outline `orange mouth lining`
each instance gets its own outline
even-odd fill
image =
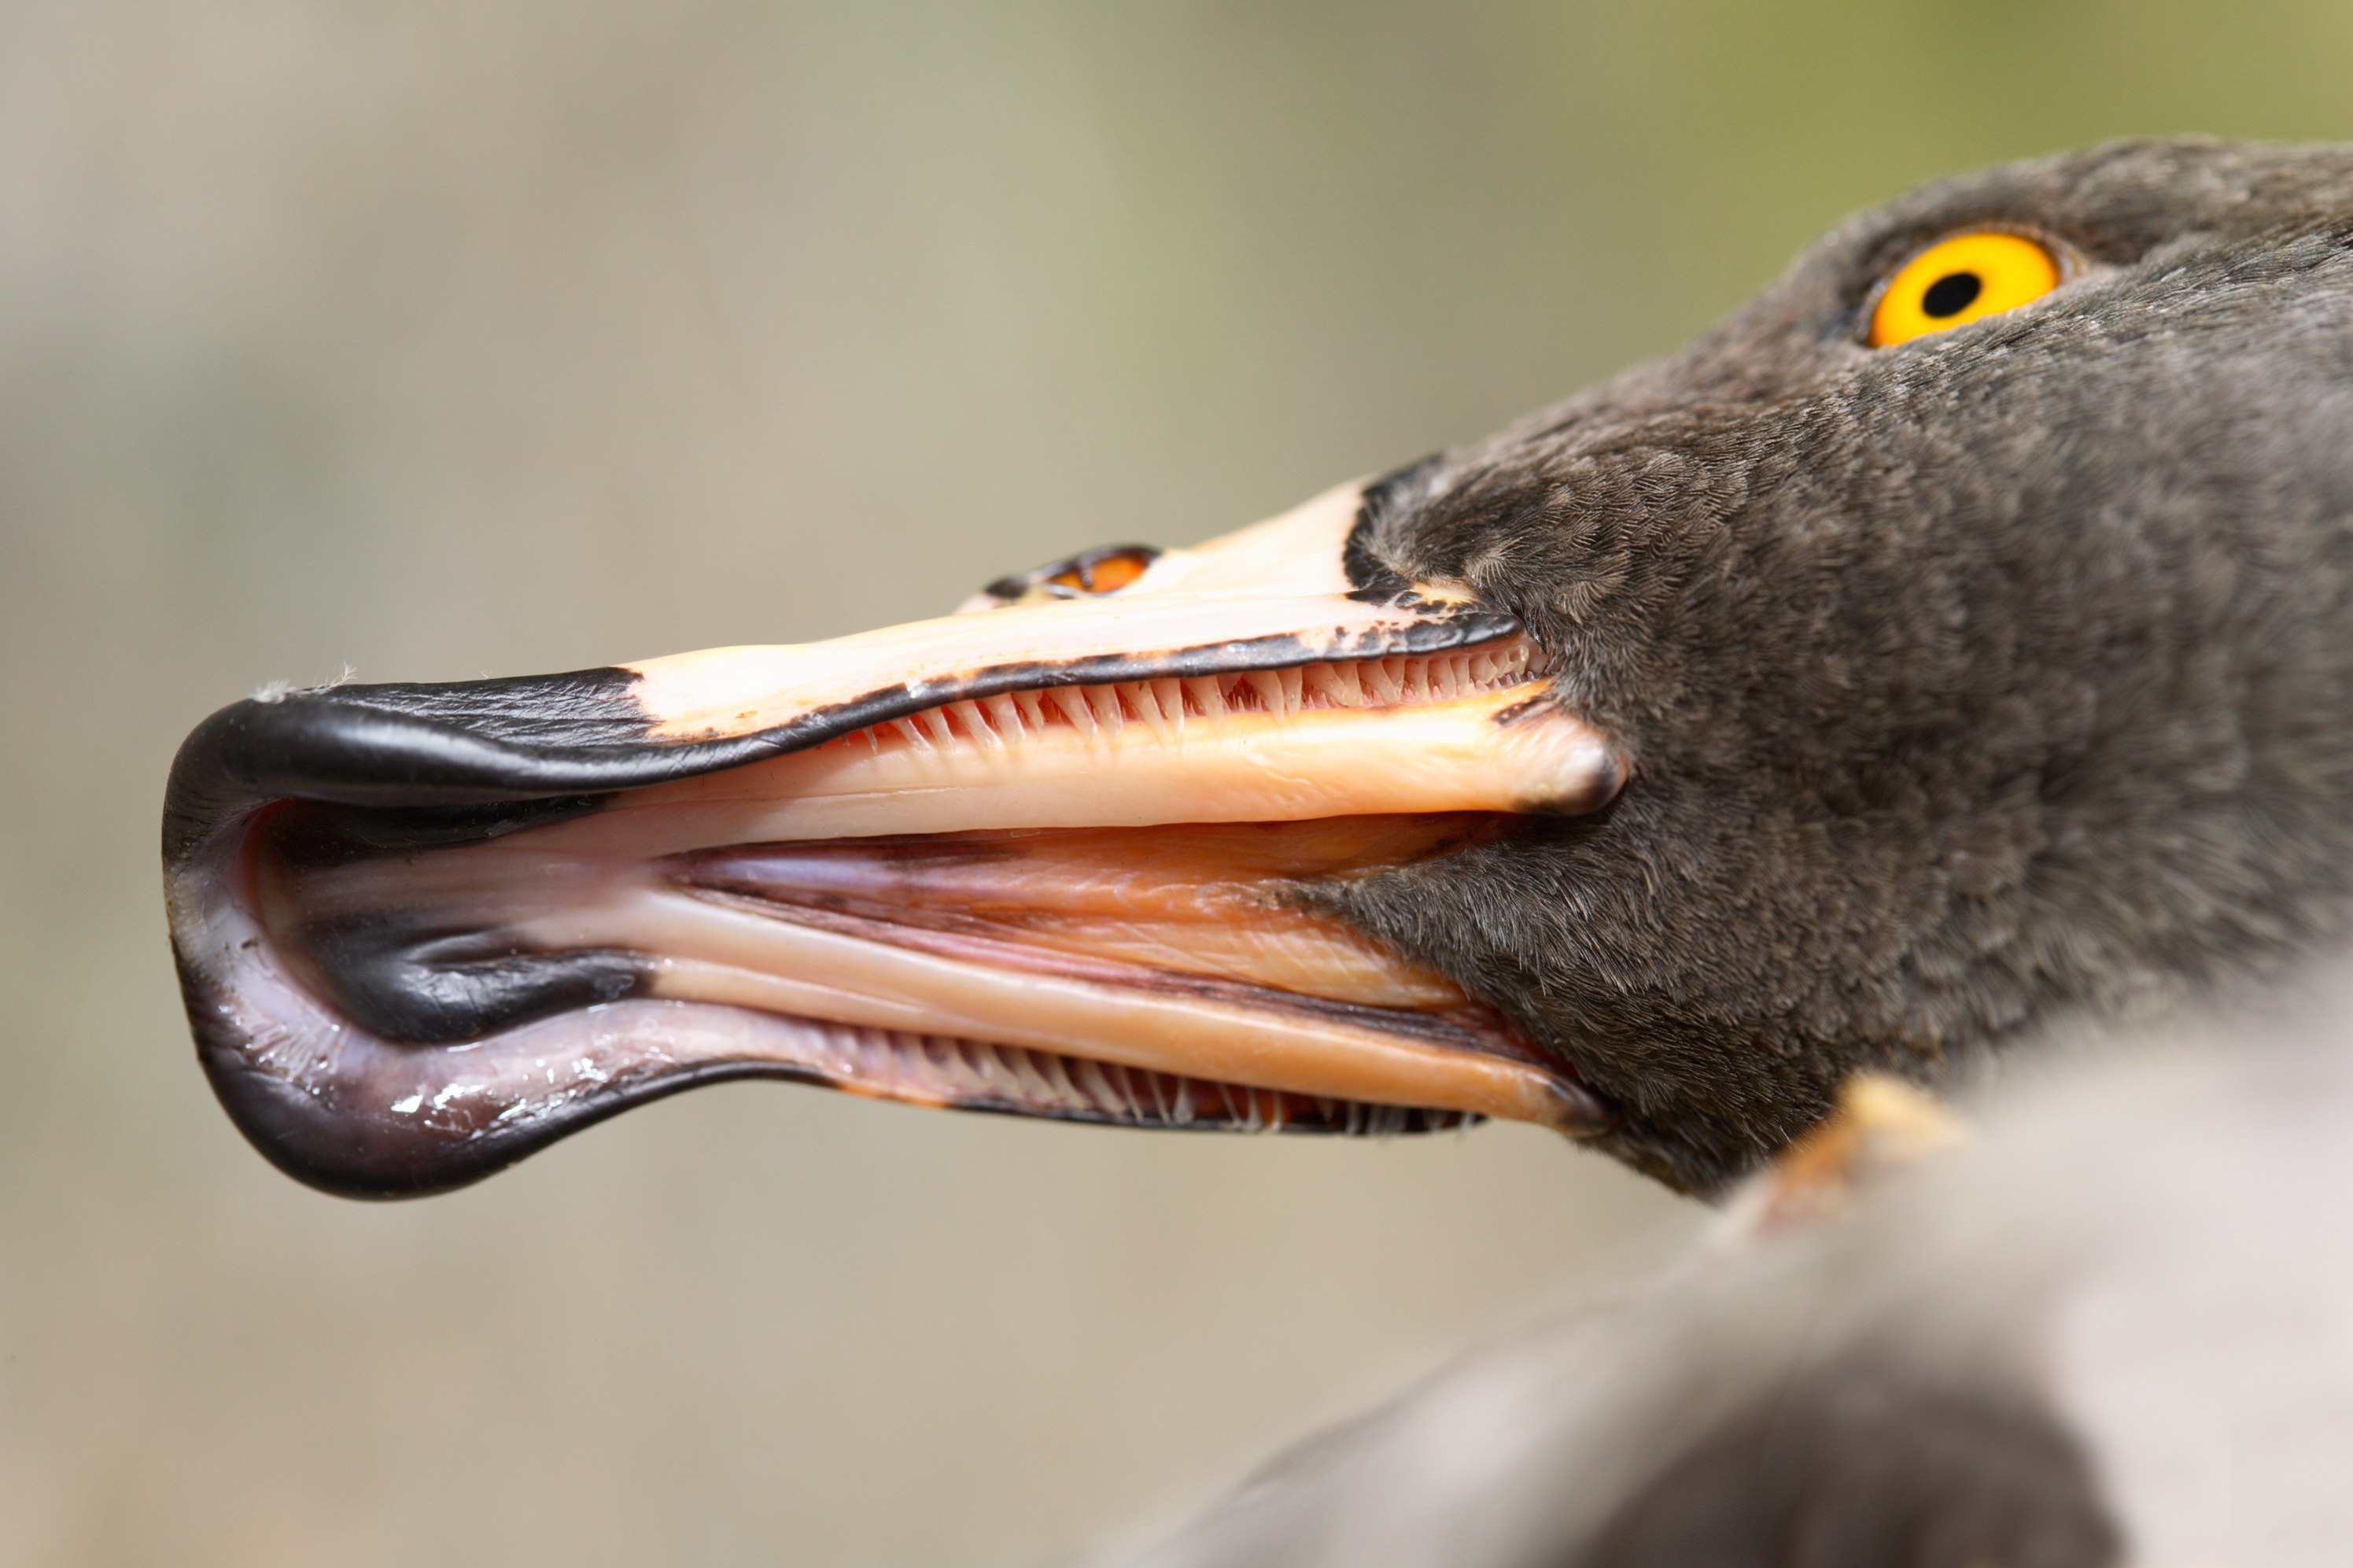
[[[350,984],[372,964],[353,952],[353,933],[408,966],[410,989],[462,989],[470,973],[588,958],[620,961],[629,980],[613,996],[742,1008],[792,1022],[799,1032],[775,1065],[854,1094],[1127,1125],[1380,1134],[1436,1128],[1495,1115],[1574,1128],[1592,1116],[1566,1074],[1452,984],[1298,904],[1302,890],[1451,852],[1509,832],[1509,820],[1479,813],[1123,829],[1036,831],[726,847],[640,862],[532,856],[509,841],[494,855],[448,850],[353,862],[318,853],[322,810],[288,807],[254,843],[255,904],[271,948],[310,991],[387,1038],[415,1035]],[[428,1034],[410,1049],[470,1046]],[[502,1030],[543,1009],[499,1019]]]

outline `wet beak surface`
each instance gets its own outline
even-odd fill
[[[807,647],[723,649],[570,676],[440,687],[350,687],[233,705],[197,729],[175,766],[164,848],[174,939],[201,1053],[227,1107],[267,1154],[306,1181],[359,1194],[432,1190],[471,1179],[628,1104],[715,1077],[779,1075],[914,1102],[1133,1125],[1366,1132],[1417,1130],[1499,1115],[1579,1131],[1604,1113],[1569,1072],[1457,987],[1316,910],[1316,888],[1514,835],[1531,815],[1595,810],[1625,772],[1601,738],[1550,702],[1542,657],[1510,619],[1436,590],[1369,597],[1350,587],[1342,562],[1359,500],[1354,486],[1194,551],[1109,550],[997,585],[962,614]]]

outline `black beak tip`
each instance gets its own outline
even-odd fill
[[[607,1085],[589,1095],[549,1107],[525,1118],[472,1125],[463,1118],[412,1107],[404,1115],[369,1083],[326,1088],[301,1075],[284,1075],[254,1059],[251,1041],[227,1024],[213,989],[182,964],[182,981],[199,1062],[228,1119],[265,1159],[285,1175],[326,1194],[355,1200],[389,1201],[448,1192],[492,1176],[562,1139],[642,1104],[702,1086],[733,1079],[807,1076],[772,1063],[710,1062]]]

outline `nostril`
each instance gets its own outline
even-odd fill
[[[1158,553],[1146,547],[1133,546],[1080,557],[1047,579],[1050,586],[1092,594],[1108,593],[1122,588],[1140,577]]]
[[[1006,604],[1107,594],[1127,587],[1140,578],[1162,552],[1154,546],[1126,545],[1099,548],[993,582],[983,590],[987,597]]]

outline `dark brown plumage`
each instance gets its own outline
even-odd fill
[[[2012,1044],[2060,1059],[2071,1016],[2115,1021],[2201,991],[2236,996],[2236,1009],[2172,1031],[2110,1022],[2104,1055],[1995,1101],[1979,1146],[1891,1177],[1855,1211],[1786,1232],[1744,1221],[1653,1289],[1530,1330],[1282,1458],[1147,1558],[1156,1567],[1451,1563],[1467,1568],[1794,1568],[2337,1561],[2344,1548],[2338,1482],[2353,1444],[2341,1347],[2352,1298],[2338,1254],[2352,1104],[2341,978],[2286,1013],[2242,1010],[2301,954],[2342,952],[2353,821],[2353,149],[2173,142],[2122,144],[1931,185],[1835,231],[1757,301],[1683,352],[1382,485],[1356,548],[1361,573],[1460,580],[1529,625],[1560,659],[1563,702],[1624,742],[1637,773],[1609,812],[1345,889],[1336,903],[1528,1020],[1624,1112],[1603,1142],[1676,1184],[1714,1190],[1813,1122],[1858,1067],[1937,1082]],[[2011,227],[2071,245],[2094,265],[2033,306],[1892,350],[1862,345],[1869,292],[1895,260],[1946,232]]]
[[[1405,577],[1458,579],[1526,622],[1558,660],[1564,704],[1624,742],[1636,776],[1608,814],[1558,824],[1539,844],[1476,850],[1341,893],[1346,914],[1502,1001],[1622,1108],[1609,1148],[1679,1187],[1712,1190],[1814,1120],[1844,1073],[1872,1065],[1936,1082],[1970,1056],[2073,1008],[2110,1014],[2255,974],[2342,933],[2353,843],[2353,149],[2166,142],[2121,144],[1933,185],[1842,226],[1755,301],[1692,344],[1495,436],[1396,474],[1377,491],[1358,555]],[[2073,245],[2093,266],[2052,294],[2012,313],[1889,350],[1859,341],[1870,291],[1907,252],[1952,229],[2013,225]]]

